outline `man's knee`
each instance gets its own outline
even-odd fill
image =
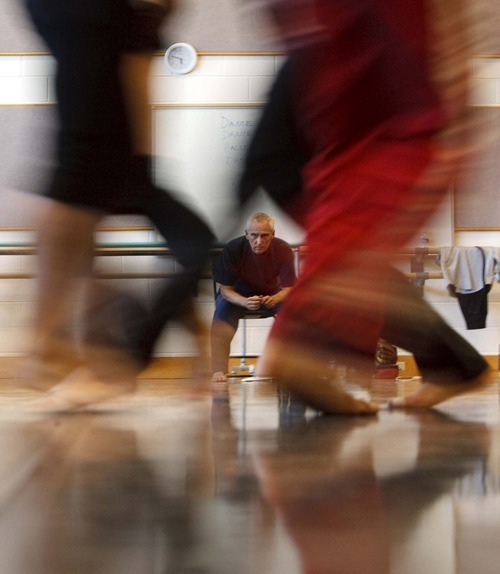
[[[212,321],[211,328],[211,333],[212,337],[222,337],[232,339],[236,331],[236,327],[232,324],[219,318],[214,317]]]
[[[227,301],[219,294],[216,300],[216,304],[213,321],[219,321],[229,325],[236,331],[240,319],[244,316],[245,310]]]

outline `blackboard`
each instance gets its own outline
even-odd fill
[[[199,52],[207,51],[237,52],[246,51],[277,51],[280,47],[274,27],[263,2],[258,2],[251,0],[183,0],[178,2],[176,10],[162,30],[162,48],[165,49],[170,43],[182,41],[192,43]],[[37,52],[48,50],[34,31],[25,12],[23,0],[0,0],[1,5],[0,32],[0,53]]]

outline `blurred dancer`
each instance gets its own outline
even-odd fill
[[[205,223],[167,193],[153,185],[151,177],[151,126],[148,87],[151,56],[158,47],[158,30],[171,8],[171,0],[25,0],[35,26],[57,62],[56,86],[58,103],[59,128],[57,144],[57,165],[46,194],[53,201],[44,220],[39,224],[39,292],[31,384],[43,390],[52,388],[50,399],[55,406],[79,406],[132,390],[138,373],[149,362],[155,342],[166,322],[173,317],[194,324],[191,296],[214,237]],[[87,282],[91,273],[96,225],[106,214],[137,213],[146,215],[163,235],[183,269],[166,287],[156,300],[150,313],[146,314],[130,300],[122,300],[122,310],[106,316],[114,322],[114,328],[100,334],[93,328],[93,339],[87,341],[86,365],[73,368],[81,362],[72,339],[66,336],[71,309],[79,288]],[[99,300],[90,304],[102,314],[113,297],[101,295]],[[70,372],[69,378],[59,383]]]
[[[428,323],[435,331],[430,338],[418,313],[421,305],[408,298],[405,290],[394,289],[395,275],[390,270],[391,256],[404,246],[438,206],[472,147],[469,138],[471,124],[467,107],[467,60],[470,55],[469,24],[464,4],[429,0],[388,3],[377,0],[269,0],[289,51],[294,113],[304,145],[303,191],[300,200],[309,251],[301,276],[286,301],[274,325],[258,370],[259,375],[279,376],[284,386],[315,408],[332,413],[375,413],[378,406],[353,398],[335,385],[326,385],[328,359],[332,353],[342,362],[370,375],[379,334],[398,344],[386,325],[399,327],[398,339],[416,337],[432,371],[430,377],[415,394],[393,401],[392,406],[430,407],[457,394],[479,388],[489,381],[488,365],[458,334],[455,338],[468,349],[461,363],[455,365],[449,351],[441,356],[443,337],[431,316]],[[440,338],[440,345],[433,347],[433,336]]]
[[[464,423],[437,412],[416,412],[407,417],[395,436],[391,431],[385,434],[388,440],[380,440],[381,428],[371,418],[317,417],[278,429],[275,451],[271,449],[269,440],[263,453],[254,452],[254,462],[263,495],[288,533],[300,560],[300,571],[304,574],[328,574],[335,572],[386,574],[393,572],[427,572],[430,566],[416,565],[415,548],[409,541],[424,536],[422,559],[431,557],[433,565],[446,544],[444,536],[436,538],[432,533],[436,515],[424,513],[445,496],[450,496],[459,481],[474,474],[474,464],[483,471],[491,446],[491,431],[486,424]],[[425,533],[417,527],[422,521],[426,524]],[[395,439],[389,446],[389,434]],[[451,535],[448,543],[453,544]]]

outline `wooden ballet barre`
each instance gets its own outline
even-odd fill
[[[99,256],[173,256],[172,251],[165,243],[132,243],[128,244],[98,244],[95,248],[95,254]],[[37,249],[35,245],[31,244],[0,244],[0,255],[36,255]],[[225,244],[223,243],[215,243],[210,250],[210,255],[217,255],[221,253]],[[299,253],[302,246],[291,244],[292,250]]]
[[[0,245],[0,255],[32,255],[36,254],[36,247],[31,244],[6,244],[4,245]]]
[[[411,279],[419,280],[439,279],[443,279],[443,276],[444,277],[442,272],[429,272],[426,271],[422,272],[411,272],[405,273],[405,276]]]
[[[95,248],[95,254],[98,256],[114,256],[141,255],[152,256],[156,255],[163,256],[168,256],[172,255],[171,249],[164,243],[133,243],[129,244],[98,244]],[[0,246],[0,255],[16,255],[20,256],[27,255],[36,255],[37,251],[37,247],[32,244],[4,244]],[[222,250],[223,244],[215,244],[210,251],[211,255],[219,254]]]
[[[171,249],[164,243],[140,243],[120,244],[97,244],[95,248],[95,256],[148,256],[169,257],[173,256]],[[176,277],[176,272],[96,272],[93,277],[100,279],[161,279]],[[0,244],[0,255],[33,256],[37,254],[37,249],[35,244],[22,243],[24,244]],[[37,276],[35,273],[22,272],[8,272],[6,273],[0,273],[0,279],[31,279]],[[213,257],[220,254],[225,244],[215,242],[210,250],[210,256]],[[296,258],[296,264],[298,267],[298,259],[301,247],[299,244],[291,244],[292,249]],[[207,271],[200,276],[200,279],[212,279],[212,273]]]
[[[155,272],[133,273],[124,272],[118,273],[106,273],[95,273],[93,277],[100,279],[161,279],[174,277],[177,273],[161,272]],[[439,272],[409,272],[404,275],[410,279],[420,280],[439,279],[443,279],[443,274]],[[0,273],[0,279],[31,279],[36,277],[36,274],[32,273]],[[211,279],[211,274],[203,274],[199,277],[202,279]]]
[[[417,246],[409,250],[401,251],[396,253],[397,256],[427,256],[431,257],[436,256],[440,254],[439,248],[435,247],[421,247]]]
[[[436,256],[440,254],[439,248],[435,247],[421,247],[417,246],[409,250],[399,251],[394,254],[396,256],[414,257],[415,256],[427,256],[432,257]],[[307,254],[309,251],[308,245],[301,244],[299,245],[293,245],[292,248],[297,250],[301,254]]]
[[[96,255],[169,255],[171,251],[165,243],[132,243],[130,244],[98,244],[95,249]],[[0,255],[36,255],[37,249],[34,244],[0,244]],[[398,252],[394,255],[401,256],[413,256],[418,255],[435,256],[439,255],[439,248],[416,247],[412,250]],[[307,254],[309,246],[301,244],[290,244],[293,250],[301,254]],[[211,250],[214,255],[221,252],[224,246],[224,243],[215,244]]]
[[[105,272],[101,273],[96,273],[91,276],[96,279],[159,279],[172,278],[178,275],[174,272],[130,272],[108,273]],[[33,273],[0,273],[0,279],[32,279],[37,277],[37,274]],[[211,274],[205,273],[200,275],[200,279],[210,279],[212,278]]]
[[[165,257],[172,256],[172,252],[165,243],[132,243],[130,244],[98,244],[95,248],[95,256],[161,256]],[[171,278],[175,276],[175,272],[121,272],[117,273],[105,272],[96,272],[93,277],[100,279],[160,279]],[[37,249],[35,245],[31,244],[4,244],[0,246],[0,255],[33,256],[37,254]],[[0,273],[0,279],[31,279],[37,276],[34,273],[9,272],[5,273]],[[217,254],[222,250],[222,245],[215,244],[210,253],[211,257]],[[206,279],[212,277],[207,272],[199,278]]]

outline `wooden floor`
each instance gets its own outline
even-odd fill
[[[413,574],[498,574],[500,565],[500,429],[498,388],[455,399],[430,412],[394,412],[383,410],[375,417],[316,416],[280,392],[272,381],[232,379],[227,386],[202,391],[189,379],[142,380],[138,393],[87,412],[54,415],[30,413],[28,406],[34,395],[18,389],[15,380],[0,380],[0,574]],[[418,382],[374,381],[369,389],[348,385],[351,392],[369,393],[376,401],[407,392]]]

